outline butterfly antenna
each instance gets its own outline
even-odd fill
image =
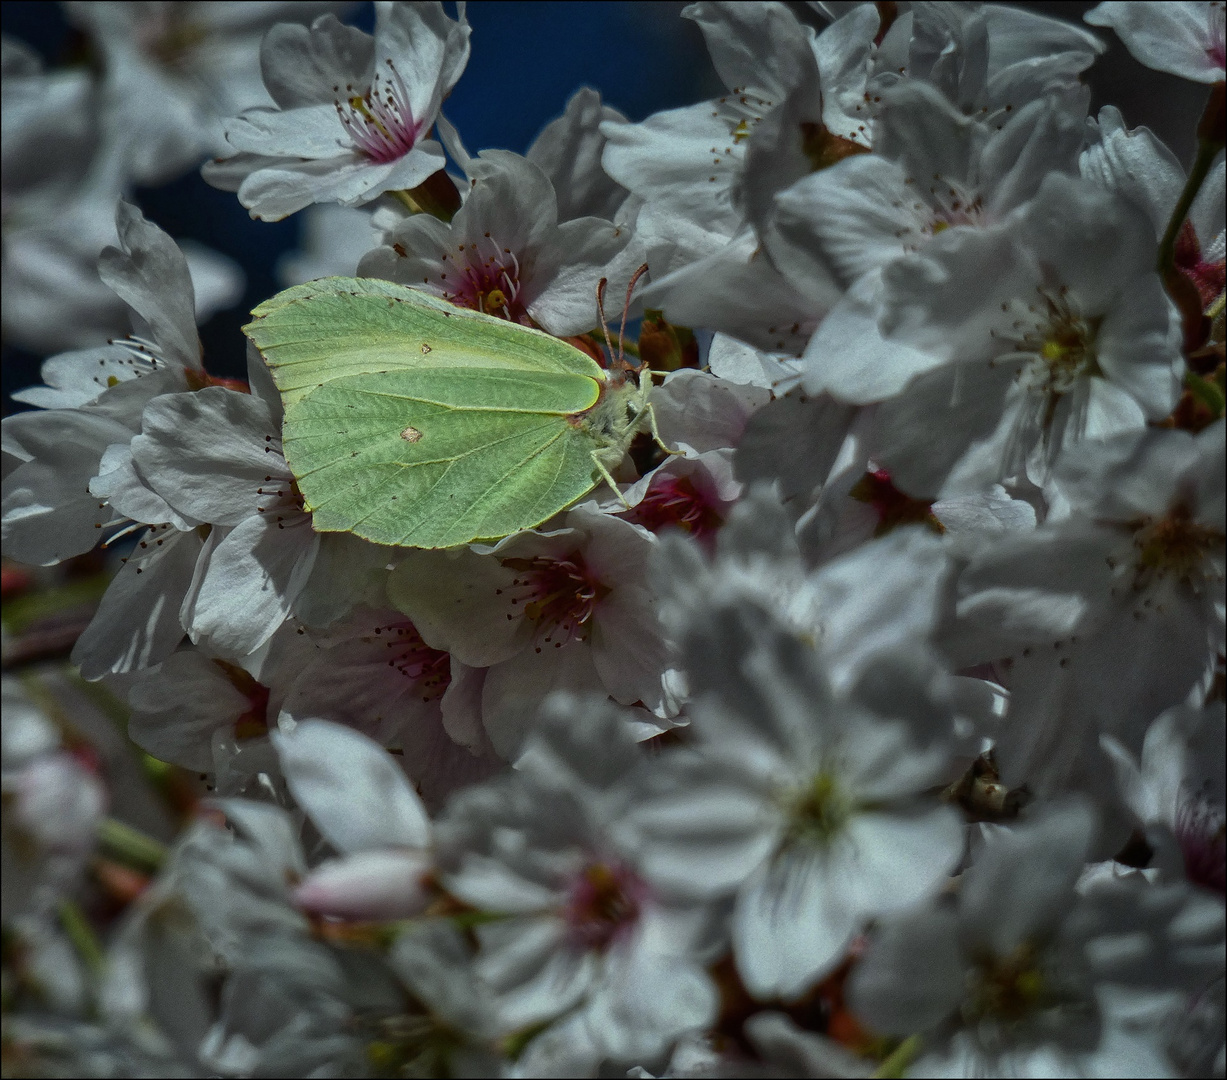
[[[612,363],[614,354],[603,303],[604,295],[608,282],[606,278],[601,278],[597,285],[596,297],[600,322],[604,335],[609,357]]]
[[[639,281],[648,270],[648,264],[644,263],[638,268],[633,275],[628,285],[619,330],[618,366],[624,371],[627,367],[624,355],[624,347],[625,331],[633,290]]]

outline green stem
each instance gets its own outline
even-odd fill
[[[166,848],[162,843],[132,827],[113,818],[107,817],[100,822],[98,829],[98,838],[101,847],[107,855],[132,868],[151,873],[159,869],[166,857]]]
[[[400,202],[408,209],[410,213],[415,215],[423,212],[421,207],[416,203],[408,191],[398,189],[389,191],[388,194],[395,198]]]
[[[912,1035],[903,1040],[878,1067],[871,1076],[878,1078],[886,1078],[886,1080],[893,1080],[904,1076],[908,1068],[919,1054],[922,1044],[920,1037],[916,1035]]]
[[[387,193],[397,198],[412,214],[427,213],[445,222],[450,222],[461,205],[461,196],[453,181],[443,169],[432,174],[421,184],[410,190],[393,190]]]
[[[100,969],[104,959],[103,950],[96,934],[79,906],[73,900],[65,899],[59,902],[57,910],[61,925],[66,935],[81,959],[91,973],[95,973]]]
[[[1214,160],[1221,146],[1213,140],[1203,138],[1199,140],[1197,156],[1160,244],[1156,268],[1161,278],[1165,278],[1174,265],[1175,246],[1181,228],[1195,199],[1208,175]]]

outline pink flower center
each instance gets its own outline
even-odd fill
[[[1201,798],[1193,797],[1181,805],[1177,815],[1175,834],[1183,855],[1187,877],[1191,881],[1223,894],[1227,891],[1227,835],[1223,812]]]
[[[921,230],[929,236],[934,236],[952,226],[965,226],[982,227],[987,223],[982,198],[978,193],[965,191],[957,182],[948,180],[937,174],[927,185],[927,208],[924,202],[918,201],[913,204],[913,209],[928,217],[928,224]],[[909,176],[907,183],[912,184],[924,184]],[[918,191],[917,199],[925,199],[924,191]]]
[[[361,640],[366,643],[375,644],[382,643],[387,652],[387,663],[416,685],[425,703],[441,698],[451,682],[450,654],[427,646],[414,626],[406,620],[374,627],[372,634],[363,636]]]
[[[510,248],[501,248],[487,232],[483,240],[489,243],[460,245],[457,254],[445,253],[442,258],[449,268],[439,274],[444,298],[455,304],[522,324],[531,324],[522,297],[519,260]]]
[[[364,94],[358,94],[352,85],[346,85],[344,99],[340,98],[341,88],[334,85],[335,105],[340,120],[355,148],[373,162],[382,164],[397,160],[413,150],[419,132],[410,104],[408,91],[391,58],[384,60],[388,73],[376,70],[372,84]]]
[[[1135,523],[1133,543],[1136,553],[1134,588],[1139,590],[1148,586],[1155,580],[1169,575],[1179,582],[1199,589],[1208,576],[1216,574],[1211,553],[1222,550],[1224,539],[1223,534],[1196,521],[1187,505],[1179,504],[1160,520],[1149,519]]]
[[[631,870],[618,863],[594,862],[585,867],[571,882],[564,914],[572,943],[585,951],[603,951],[633,930],[640,913],[640,907],[647,894],[646,886]]]
[[[1222,293],[1227,282],[1227,264],[1222,260],[1215,262],[1206,261],[1203,257],[1199,241],[1192,223],[1186,219],[1182,226],[1177,238],[1174,255],[1175,264],[1196,286],[1204,310],[1208,308]]]
[[[537,653],[545,643],[558,648],[575,637],[585,637],[598,602],[607,594],[608,590],[590,570],[578,551],[564,558],[539,557],[503,559],[502,565],[518,572],[518,576],[513,580],[510,604],[521,609],[525,617],[537,626]]]
[[[669,526],[678,527],[700,538],[711,536],[723,523],[723,517],[708,498],[694,486],[690,478],[657,473],[650,483],[648,492],[627,517],[653,532],[657,532]]]
[[[1222,3],[1215,3],[1210,5],[1207,31],[1208,43],[1206,47],[1206,53],[1214,65],[1221,69],[1227,68],[1227,6]]]

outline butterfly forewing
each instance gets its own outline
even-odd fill
[[[592,359],[559,338],[457,306],[422,292],[377,279],[326,278],[289,289],[254,309],[255,320],[244,328],[271,370],[287,407],[332,379],[397,370],[448,370],[465,367],[579,374],[603,382],[606,373]]]

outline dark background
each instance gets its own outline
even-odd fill
[[[575,89],[588,84],[634,121],[656,111],[692,103],[721,92],[696,25],[679,17],[684,3],[617,0],[586,0],[582,3],[471,0],[466,11],[473,30],[470,63],[444,108],[471,152],[494,146],[523,152],[544,124],[559,114]],[[298,216],[274,224],[252,221],[233,194],[213,190],[195,172],[169,184],[135,192],[142,210],[173,237],[195,239],[237,260],[247,275],[247,290],[238,307],[214,315],[200,330],[208,369],[216,375],[242,375],[244,350],[239,329],[251,308],[281,288],[273,270],[280,255],[298,245]],[[1132,59],[1110,30],[1099,30],[1109,50],[1089,71],[1094,113],[1105,103],[1118,105],[1130,127],[1146,124],[1168,143],[1188,166],[1194,152],[1194,131],[1208,88],[1146,69]],[[40,0],[8,0],[0,6],[0,30],[38,49],[50,67],[62,61],[71,48],[71,31],[57,5]],[[6,414],[14,408],[8,393],[37,381],[40,358],[4,345],[0,369]],[[1093,4],[1076,2],[1016,4],[1075,21]],[[344,19],[369,31],[373,29],[373,8],[362,3]],[[802,18],[822,26],[807,4],[790,4]]]

